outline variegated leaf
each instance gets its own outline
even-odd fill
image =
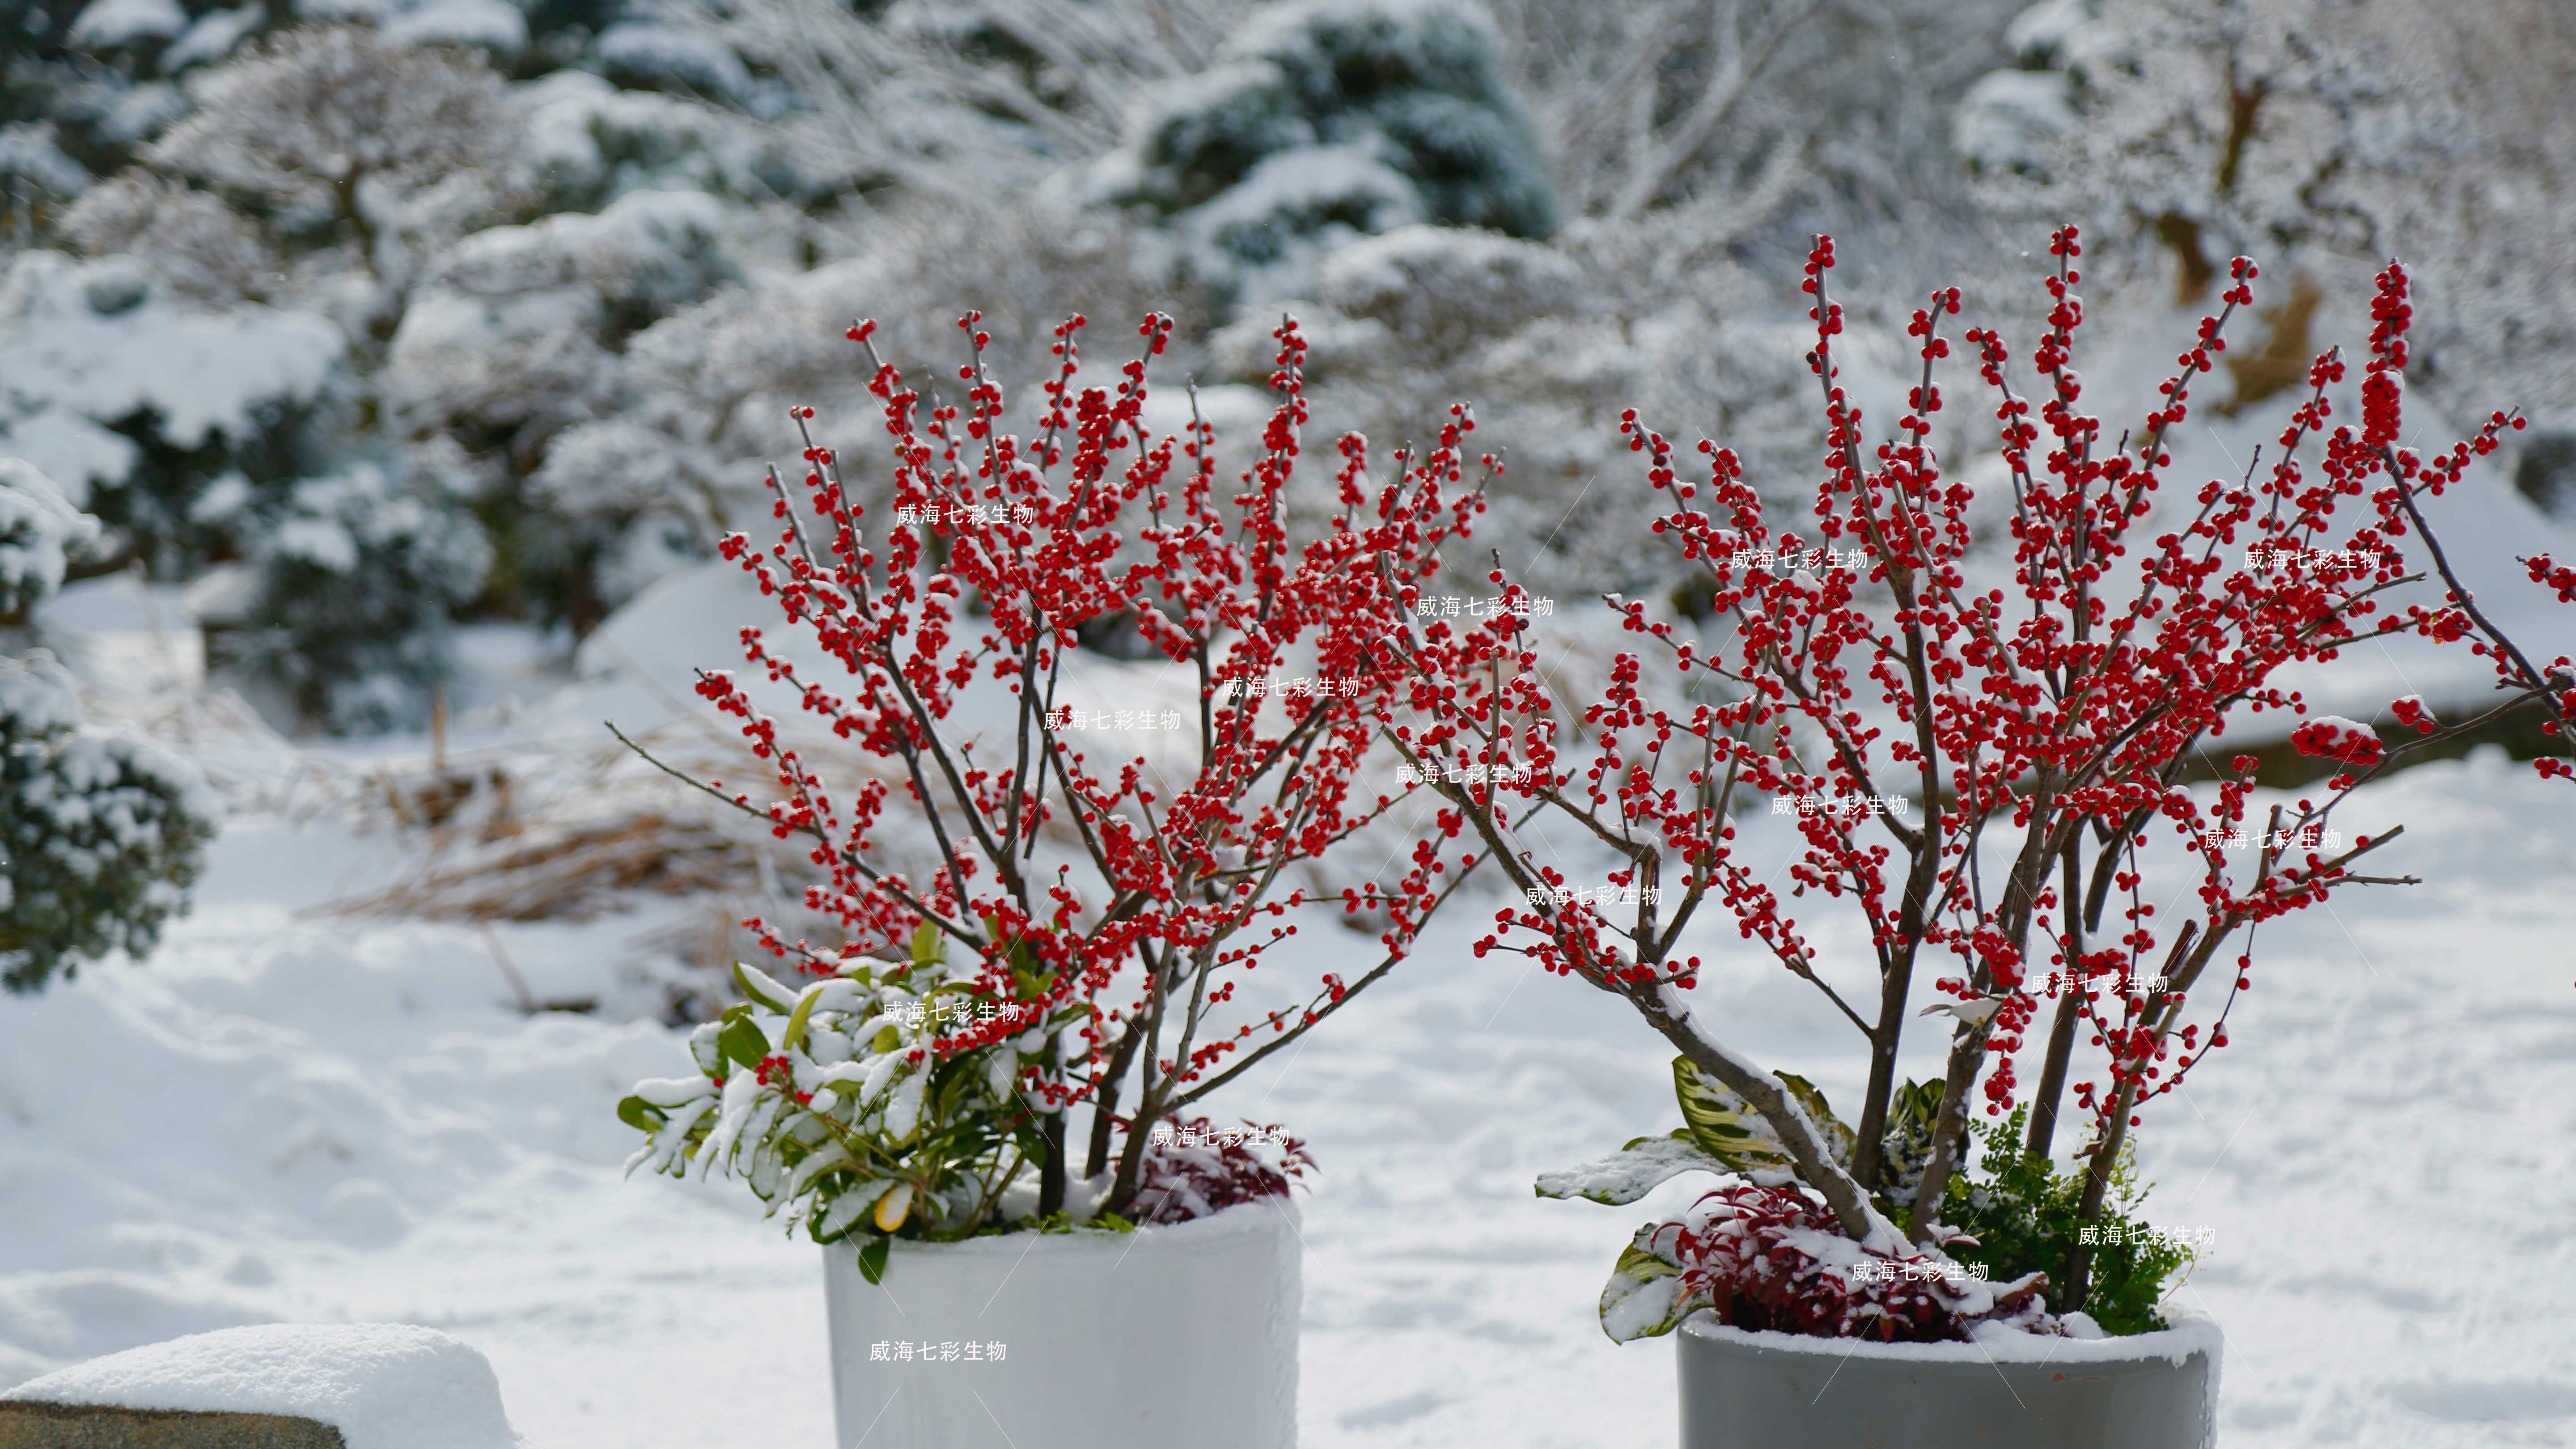
[[[1740,1096],[1722,1084],[1705,1076],[1687,1056],[1676,1056],[1673,1067],[1677,1099],[1691,1137],[1701,1149],[1731,1169],[1744,1172],[1790,1166],[1790,1159],[1766,1121]]]
[[[1621,1254],[1600,1299],[1599,1314],[1605,1334],[1618,1343],[1668,1334],[1693,1312],[1706,1305],[1697,1295],[1684,1295],[1681,1266],[1651,1246],[1661,1224],[1640,1228],[1635,1243]]]
[[[1612,1206],[1636,1202],[1667,1180],[1688,1171],[1728,1172],[1728,1165],[1703,1151],[1686,1130],[1669,1136],[1636,1139],[1618,1152],[1565,1170],[1541,1175],[1536,1182],[1537,1196],[1562,1199],[1578,1197]]]
[[[1856,1133],[1835,1116],[1821,1091],[1802,1076],[1783,1071],[1773,1073],[1800,1103],[1825,1138],[1829,1151],[1836,1162],[1848,1170],[1851,1166]]]

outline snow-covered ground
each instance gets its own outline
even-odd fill
[[[291,786],[237,792],[270,805],[231,818],[189,916],[148,963],[104,962],[34,998],[0,998],[0,1388],[84,1357],[249,1321],[401,1320],[446,1330],[490,1356],[512,1418],[534,1449],[722,1444],[827,1445],[832,1412],[816,1251],[761,1223],[741,1187],[621,1179],[634,1137],[612,1110],[633,1079],[680,1071],[681,1048],[630,971],[641,939],[705,907],[663,900],[584,924],[466,926],[313,914],[401,879],[413,858],[398,838],[358,833]],[[2576,817],[2523,766],[2483,757],[2409,771],[2337,818],[2349,830],[2409,826],[2381,864],[2428,878],[2419,888],[2361,891],[2263,930],[2254,993],[2236,1009],[2231,1046],[2151,1118],[2142,1143],[2151,1222],[2215,1229],[2215,1245],[2181,1294],[2227,1329],[2223,1441],[2233,1449],[2318,1444],[2444,1449],[2576,1442],[2576,1210],[2576,889]],[[1302,1425],[1307,1446],[1636,1446],[1671,1442],[1676,1414],[1671,1349],[1604,1339],[1593,1306],[1610,1263],[1635,1223],[1688,1197],[1686,1182],[1628,1210],[1535,1199],[1533,1177],[1675,1124],[1666,1053],[1613,1003],[1503,956],[1471,957],[1472,908],[1356,1008],[1211,1105],[1305,1134],[1325,1170],[1308,1206]],[[460,722],[459,745],[653,723],[693,702],[609,654],[718,655],[682,612],[604,630],[577,685],[530,687],[525,641],[477,645],[486,693],[527,697]],[[1811,990],[1770,966],[1711,971],[1700,994],[1731,1040],[1850,1103],[1859,1093],[1857,1041]],[[86,658],[134,681],[159,657],[101,605]],[[274,743],[222,758],[232,780],[312,766]],[[504,958],[537,998],[598,997],[598,1013],[521,1015]],[[1320,971],[1356,943],[1327,930],[1298,938]],[[1941,1043],[1923,1032],[1907,1069],[1929,1076]],[[1743,964],[1733,940],[1702,948]]]

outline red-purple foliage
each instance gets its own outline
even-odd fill
[[[1292,1181],[1301,1182],[1314,1165],[1303,1140],[1284,1134],[1279,1125],[1244,1124],[1246,1129],[1215,1129],[1203,1118],[1187,1121],[1173,1115],[1151,1135],[1135,1201],[1139,1206],[1133,1222],[1164,1225],[1206,1216],[1230,1206],[1289,1194]]]
[[[1687,1301],[1703,1301],[1724,1321],[1738,1328],[1895,1342],[1961,1341],[1982,1321],[2005,1321],[2026,1329],[2043,1324],[2045,1276],[2034,1273],[2008,1284],[1985,1284],[1942,1257],[1843,1247],[1837,1222],[1822,1200],[1799,1187],[1738,1184],[1709,1192],[1685,1216],[1658,1229],[1656,1246],[1682,1264],[1681,1291]]]

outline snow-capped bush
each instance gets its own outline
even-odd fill
[[[0,247],[33,245],[56,211],[69,206],[92,182],[91,173],[62,149],[57,125],[49,121],[17,121],[0,125]]]
[[[620,1117],[648,1135],[628,1164],[677,1177],[730,1175],[743,1179],[791,1228],[823,1243],[861,1234],[954,1240],[997,1225],[1017,1169],[1042,1152],[1034,1114],[1018,1100],[1018,1077],[1044,1054],[1047,1033],[1069,1016],[997,1001],[976,989],[973,973],[943,965],[936,935],[926,929],[909,959],[847,959],[831,976],[791,990],[746,964],[734,969],[747,1001],[697,1029],[689,1041],[697,1076],[642,1081],[620,1105]],[[955,1039],[972,1032],[982,1044],[962,1047]],[[870,1275],[883,1271],[881,1245]]]
[[[549,211],[599,211],[630,191],[690,189],[741,202],[786,201],[809,209],[850,191],[864,173],[864,158],[844,153],[838,165],[825,165],[752,117],[668,94],[618,90],[596,75],[567,69],[525,84],[513,93],[526,144],[508,162],[509,185]]]
[[[96,539],[97,521],[73,508],[53,481],[24,460],[0,456],[0,624],[22,619],[61,586],[72,551]]]
[[[1481,227],[1516,236],[1543,236],[1557,223],[1556,203],[1534,128],[1501,76],[1499,39],[1485,13],[1457,0],[1303,0],[1268,9],[1227,44],[1216,67],[1160,88],[1140,109],[1127,146],[1104,161],[1099,182],[1103,194],[1168,220],[1198,276],[1242,301],[1304,293],[1319,257],[1355,238],[1415,222]]]
[[[142,486],[134,473],[153,449],[243,451],[268,446],[292,416],[317,405],[341,374],[346,343],[340,330],[321,318],[252,304],[212,312],[179,306],[135,260],[119,257],[83,263],[55,251],[20,253],[0,276],[0,449],[29,460],[59,484],[74,504],[102,513],[105,494]],[[192,498],[172,498],[171,508],[183,515]]]
[[[2030,15],[2032,45],[2072,79],[2070,120],[2053,138],[2033,135],[2039,180],[2004,180],[1991,187],[1988,204],[2035,219],[2081,218],[2105,244],[2103,263],[2149,277],[2188,305],[2209,292],[2230,252],[2255,254],[2275,276],[2311,271],[2328,298],[2364,294],[2366,276],[2393,255],[2404,257],[2428,315],[2411,340],[2418,357],[2413,377],[2464,418],[2482,415],[2499,378],[2521,378],[2517,397],[2544,427],[2564,426],[2559,400],[2576,394],[2576,303],[2565,239],[2576,226],[2576,133],[2555,101],[2576,61],[2576,30],[2553,5],[2426,6],[2411,0],[2140,0],[2082,8],[2057,0]],[[2315,349],[2287,346],[2294,366]]]
[[[633,336],[598,378],[612,399],[592,417],[551,437],[520,498],[535,525],[512,538],[531,583],[533,612],[582,626],[624,601],[677,558],[705,556],[707,538],[767,511],[758,481],[784,409],[798,400],[845,407],[863,402],[867,377],[851,367],[842,333],[851,317],[882,311],[896,298],[932,299],[884,322],[876,343],[899,366],[942,377],[962,353],[954,316],[971,304],[983,309],[994,355],[1020,371],[1046,366],[1060,303],[1096,315],[1130,315],[1194,304],[1192,288],[1153,276],[1135,231],[1114,214],[1035,197],[979,202],[922,200],[885,208],[843,240],[855,255],[794,275],[746,265],[747,280],[680,309]],[[852,454],[874,455],[882,441],[860,437]]]
[[[614,394],[619,353],[630,335],[677,308],[701,300],[741,274],[730,240],[731,218],[718,200],[696,192],[639,191],[624,195],[599,214],[562,213],[528,225],[495,227],[476,232],[440,255],[415,293],[394,336],[382,385],[388,402],[412,430],[439,430],[489,447],[496,438],[521,458],[541,457],[551,435],[602,410]]]
[[[193,769],[147,740],[81,733],[81,712],[70,675],[41,652],[25,661],[0,659],[0,985],[17,992],[38,990],[57,970],[69,976],[80,963],[121,949],[139,957],[152,948],[166,919],[183,909],[215,826],[216,804]]]
[[[2071,98],[2074,82],[2070,76],[2056,71],[2011,69],[1992,72],[1980,79],[1962,99],[1953,117],[1953,145],[1973,165],[1990,170],[2037,172],[2045,165],[2052,142],[2076,124]]]
[[[62,224],[64,236],[90,256],[126,256],[146,260],[179,296],[204,304],[270,300],[285,279],[278,251],[254,224],[213,192],[193,188],[178,180],[130,169],[87,191]]]
[[[195,91],[196,110],[142,152],[143,165],[154,174],[250,203],[279,253],[308,250],[316,240],[344,247],[350,265],[380,282],[403,269],[402,242],[426,220],[432,231],[477,203],[492,170],[510,153],[514,120],[501,79],[479,53],[394,43],[360,27],[297,28],[268,38],[210,74]],[[138,220],[134,214],[153,196],[176,201],[188,194],[127,187],[75,214],[73,230],[106,236],[110,228],[95,213],[113,206],[123,231],[140,238],[171,230],[194,238],[205,226],[167,227]]]
[[[1342,314],[1383,322],[1407,347],[1457,353],[1479,341],[1504,337],[1539,319],[1573,313],[1585,298],[1589,281],[1582,267],[1562,253],[1540,244],[1475,229],[1409,226],[1347,245],[1327,259],[1317,271],[1317,299]]]
[[[428,716],[433,688],[447,671],[446,645],[453,611],[476,595],[492,562],[489,543],[427,469],[398,475],[371,461],[356,461],[333,475],[297,480],[260,510],[256,528],[245,530],[245,553],[256,578],[225,663],[282,692],[304,724],[340,731],[373,731],[417,724]]]

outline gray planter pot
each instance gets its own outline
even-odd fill
[[[1881,1344],[1736,1330],[1703,1313],[1677,1333],[1682,1449],[2129,1449],[2208,1449],[2216,1443],[2215,1415],[2223,1337],[2206,1315],[2176,1313],[2167,1331],[2122,1338],[2081,1340],[2002,1335],[1969,1343]]]
[[[1294,1449],[1302,1247],[1294,1205],[1274,1197],[1232,1207],[1210,1217],[1131,1233],[1008,1234],[952,1243],[896,1242],[882,1284],[866,1282],[852,1244],[823,1249],[839,1449],[1222,1449]]]

